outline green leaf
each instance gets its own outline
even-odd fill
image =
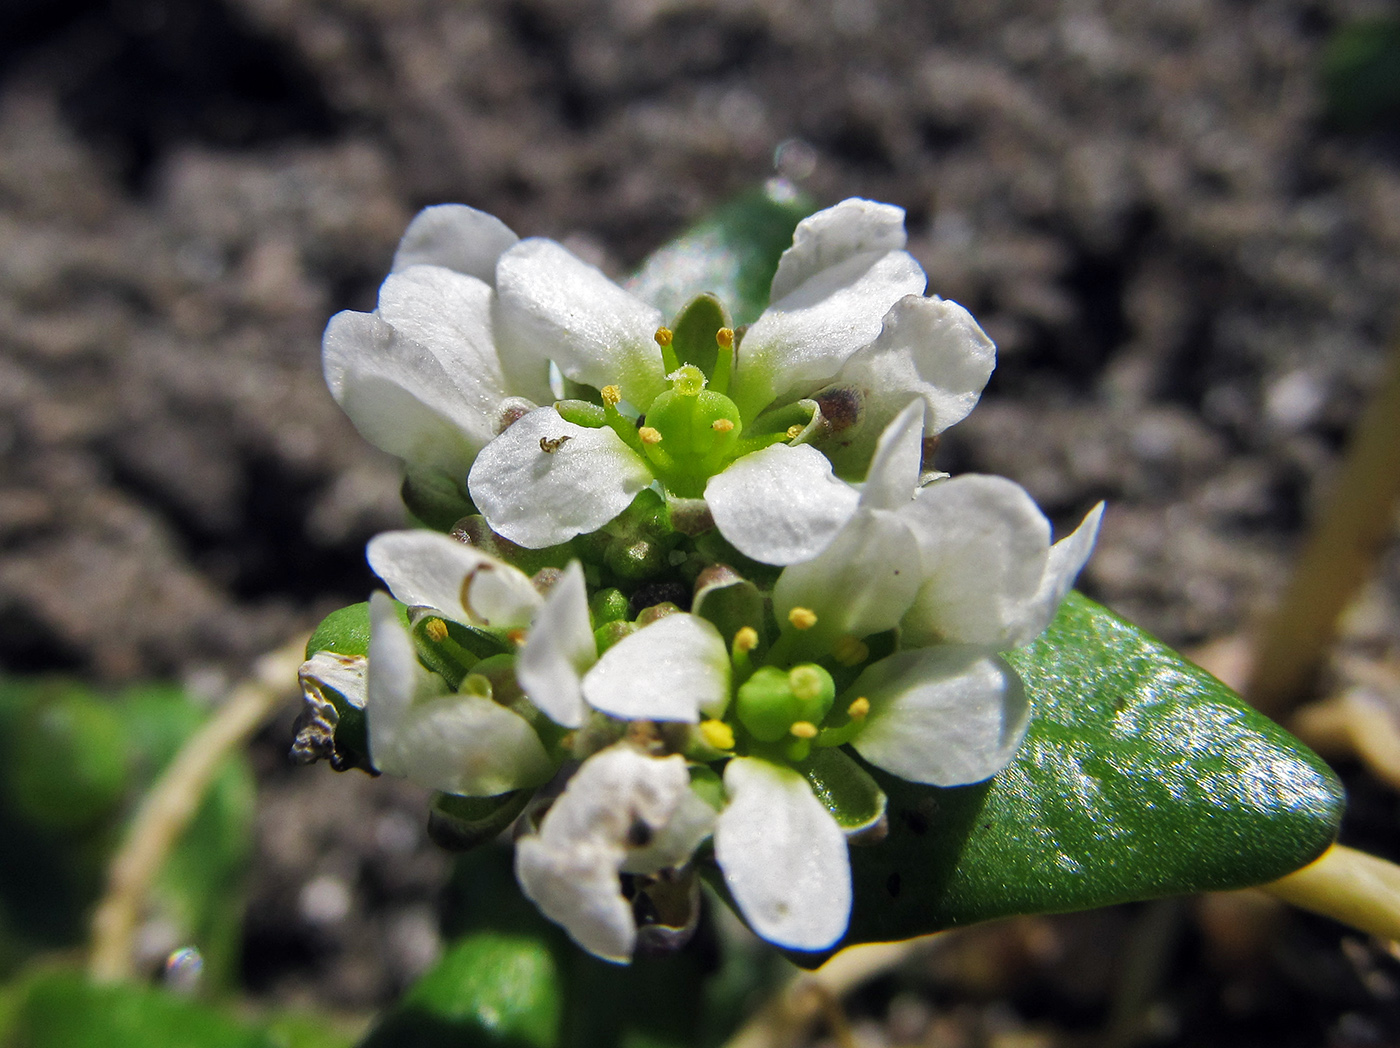
[[[889,799],[889,835],[881,845],[851,849],[856,898],[846,944],[904,938],[1008,915],[1068,911],[1176,894],[1244,887],[1273,880],[1310,862],[1329,846],[1337,831],[1345,799],[1340,784],[1322,760],[1216,680],[1140,630],[1079,594],[1070,594],[1049,630],[1036,643],[1007,656],[1023,678],[1034,709],[1028,736],[1010,765],[989,782],[949,790],[911,784],[871,769]]]
[[[429,837],[440,847],[454,851],[466,851],[494,840],[524,809],[535,791],[526,789],[490,797],[470,797],[440,793],[435,795],[430,805],[427,829]]]
[[[781,187],[752,190],[726,205],[650,256],[628,286],[633,293],[657,306],[668,317],[674,316],[699,293],[712,292],[730,311],[737,325],[752,323],[768,305],[770,286],[781,253],[789,246],[797,223],[816,209],[811,198]]]
[[[504,1048],[554,1048],[558,1044],[562,1004],[558,973],[551,950],[536,937],[480,931],[456,942],[434,968],[421,978],[362,1043],[362,1048],[414,1048],[497,1046]]]
[[[263,1033],[206,1005],[145,986],[130,984],[96,986],[79,972],[57,971],[34,976],[21,994],[1,1043],[6,1048],[190,1048],[272,1048]]]
[[[1400,18],[1384,17],[1357,20],[1339,27],[1328,40],[1322,56],[1322,80],[1328,116],[1334,124],[1349,130],[1364,130],[1400,116]]]
[[[159,988],[132,983],[94,985],[80,971],[61,969],[35,969],[0,991],[0,1048],[253,1048],[346,1048],[352,1039],[333,1018],[305,1013],[283,1013],[255,1022],[235,1015],[232,1010],[176,995]]]

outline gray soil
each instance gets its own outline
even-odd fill
[[[401,229],[420,205],[459,200],[498,214],[520,233],[555,236],[617,275],[716,203],[779,172],[827,203],[856,194],[900,204],[933,291],[969,306],[999,345],[999,367],[979,410],[945,437],[940,466],[1005,474],[1024,484],[1061,529],[1106,498],[1104,534],[1082,581],[1087,592],[1171,642],[1188,647],[1248,631],[1278,593],[1305,522],[1324,498],[1347,433],[1379,371],[1400,303],[1400,167],[1395,139],[1330,131],[1317,90],[1319,49],[1338,22],[1390,6],[1353,0],[323,0],[10,0],[0,11],[0,661],[7,672],[72,671],[109,680],[179,674],[208,688],[373,585],[361,553],[369,535],[402,522],[395,464],[363,443],[323,389],[317,352],[324,321],[339,308],[370,309]],[[447,864],[422,838],[420,796],[385,783],[284,766],[285,722],[258,743],[265,799],[247,965],[258,992],[363,1009],[379,1004],[437,948],[430,906]],[[1178,917],[1157,1043],[1370,1044],[1399,1038],[1397,964],[1368,943],[1298,918],[1249,954],[1248,978],[1210,967],[1237,925],[1202,910]],[[1107,1022],[1116,958],[1145,918],[1118,910],[966,938],[998,963],[982,983],[941,958],[859,1004],[888,1044],[1066,1044]],[[1400,653],[1400,556],[1390,554],[1356,621],[1372,654]],[[1361,836],[1383,839],[1396,818],[1394,797],[1354,775]]]

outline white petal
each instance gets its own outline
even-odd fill
[[[663,869],[682,866],[690,860],[699,844],[712,833],[717,817],[716,810],[692,791],[687,791],[680,799],[665,825],[656,831],[651,842],[643,848],[631,848],[621,868],[626,873],[653,874]]]
[[[860,497],[855,489],[834,477],[829,460],[811,446],[778,444],[742,457],[708,481],[704,495],[720,533],[741,552],[757,561],[772,564],[788,564],[813,557],[829,544],[854,510]]]
[[[936,435],[962,419],[973,409],[995,366],[995,346],[963,307],[947,300],[910,295],[896,302],[884,319],[881,336],[849,358],[831,385],[835,388],[856,388],[862,395],[862,413],[858,422],[821,446],[843,475],[861,475],[879,433],[913,396],[924,403],[926,433]]]
[[[1092,552],[1097,536],[1105,504],[1099,502],[1087,515],[1075,531],[1052,546],[1049,552],[1045,571],[1035,597],[1027,604],[1013,638],[1013,647],[1021,646],[1036,638],[1052,621],[1062,601],[1072,587],[1077,576]]]
[[[491,700],[477,695],[449,694],[419,699],[407,710],[397,726],[388,752],[375,757],[381,771],[399,775],[425,788],[473,796],[492,796],[524,787],[540,785],[552,776],[554,769],[537,734],[523,717]]]
[[[620,848],[612,851],[589,847],[551,847],[538,836],[525,836],[515,844],[515,873],[524,894],[531,899],[546,917],[564,928],[577,945],[602,959],[618,963],[630,962],[636,943],[636,929],[631,905],[621,894],[618,873]]]
[[[367,684],[367,659],[363,656],[349,656],[321,650],[302,664],[297,674],[304,691],[309,687],[333,689],[341,695],[349,705],[362,709],[365,704]]]
[[[478,455],[467,480],[472,498],[495,532],[526,548],[541,548],[562,543],[578,535],[596,530],[619,514],[653,478],[649,466],[609,428],[587,428],[565,421],[552,407],[539,409],[516,421]]]
[[[655,834],[663,832],[691,790],[683,757],[653,758],[620,743],[585,760],[545,816],[538,834],[523,837],[516,844],[516,872],[523,891],[548,918],[563,926],[577,943],[602,958],[620,962],[629,960],[635,945],[635,928],[630,904],[622,897],[618,875],[628,856],[636,822]]]
[[[738,350],[738,364],[730,392],[745,419],[751,418],[774,399],[792,391],[807,392],[827,384],[855,351],[869,344],[879,335],[884,317],[892,305],[907,294],[922,294],[927,279],[917,262],[904,251],[860,253],[819,272],[770,307],[745,333]]]
[[[845,634],[861,637],[895,627],[918,593],[920,564],[918,547],[908,528],[895,514],[880,510],[859,510],[826,549],[814,559],[788,566],[780,576],[773,592],[774,610],[782,624],[795,606],[815,611],[818,623],[808,631],[808,644],[819,647]]]
[[[583,679],[583,692],[590,706],[619,718],[698,722],[701,711],[712,717],[721,716],[729,698],[730,659],[724,640],[712,623],[691,614],[677,613],[663,617],[610,647]]]
[[[581,689],[581,677],[597,660],[596,644],[589,616],[584,576],[579,561],[572,561],[550,591],[535,617],[516,662],[516,678],[526,694],[537,707],[558,724],[572,728],[580,726],[587,712]]]
[[[502,629],[525,627],[543,600],[526,574],[478,549],[439,533],[423,530],[384,532],[371,540],[367,547],[367,558],[373,571],[385,581],[396,598],[406,605],[430,607],[451,620],[469,625]]]
[[[1028,494],[1013,482],[1002,477],[968,474],[922,488],[911,508],[900,512],[919,542],[924,581],[913,607],[902,623],[906,645],[923,646],[938,643],[968,643],[1002,650],[1020,643],[1028,608],[1038,593],[1048,562],[1050,525]]]
[[[818,272],[844,262],[852,256],[873,252],[882,253],[903,250],[906,242],[903,208],[858,198],[850,198],[801,220],[795,229],[792,246],[784,251],[772,282],[770,300],[776,301],[784,297]]]
[[[509,353],[522,360],[554,361],[565,376],[599,389],[608,384],[620,385],[624,399],[643,409],[666,387],[662,357],[653,336],[662,322],[662,313],[627,293],[596,268],[583,262],[553,241],[538,238],[522,241],[502,256],[497,268],[498,312],[498,338],[504,359]]]
[[[1029,720],[1029,704],[1016,672],[999,659],[985,656],[985,650],[951,645],[898,652],[866,669],[852,686],[852,692],[869,699],[871,707],[866,724],[852,745],[869,762],[905,780],[938,786],[955,786],[984,780],[1000,771],[1010,760],[1023,737]]]
[[[881,434],[871,461],[868,475],[861,491],[862,508],[898,510],[907,507],[915,495],[921,468],[923,436],[923,407],[915,402],[908,404],[885,428]]]
[[[797,950],[816,951],[832,946],[847,930],[852,899],[851,875],[845,837],[832,816],[813,795],[805,779],[795,771],[759,759],[738,757],[727,763],[723,778],[730,801],[719,816],[714,835],[716,856],[730,892],[747,922],[758,935],[777,945]]]
[[[345,311],[333,316],[323,338],[323,373],[331,394],[368,442],[405,461],[417,471],[437,470],[451,477],[460,488],[476,453],[492,434],[480,432],[478,415],[464,400],[443,364],[426,348],[399,335],[393,327],[374,315]]]
[[[393,767],[387,768],[380,761],[387,761],[393,766],[396,754],[395,741],[400,725],[414,701],[429,683],[429,674],[419,664],[411,637],[398,619],[396,609],[387,594],[375,591],[370,598],[371,635],[368,650],[369,663],[367,677],[365,713],[369,754],[372,762],[382,771],[396,772]]]
[[[392,266],[394,273],[419,264],[441,266],[476,278],[490,285],[494,284],[496,264],[500,255],[519,240],[516,235],[496,217],[461,204],[444,204],[425,208],[412,220],[400,241]]]
[[[502,402],[510,395],[524,395],[537,402],[551,398],[545,375],[530,389],[509,388],[492,338],[492,289],[480,280],[437,266],[414,266],[391,275],[380,287],[377,314],[402,336],[427,348],[442,364],[465,407],[478,419],[473,434],[481,446],[497,434]]]

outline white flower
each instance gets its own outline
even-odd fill
[[[370,758],[377,770],[407,778],[422,786],[448,793],[490,797],[521,788],[541,785],[551,777],[555,768],[533,728],[522,716],[485,696],[446,692],[440,679],[420,667],[411,636],[398,620],[393,604],[384,593],[375,593],[371,599],[371,633],[365,709]]]
[[[820,656],[841,640],[898,628],[902,651],[868,668],[852,688],[870,701],[869,719],[851,743],[867,760],[908,780],[944,786],[977,781],[998,772],[1018,746],[1028,712],[1014,673],[993,654],[1029,643],[1049,624],[1092,549],[1103,507],[1097,505],[1074,533],[1051,546],[1050,525],[1023,489],[1003,478],[971,474],[917,488],[922,422],[917,406],[911,405],[885,430],[857,505],[833,535],[810,535],[816,555],[786,567],[773,590],[774,612],[795,650]],[[740,550],[757,559],[771,559],[771,544],[760,528],[729,536]],[[808,630],[787,626],[795,609],[803,609],[816,617]]]
[[[547,917],[562,925],[577,943],[601,958],[618,962],[631,960],[638,934],[631,905],[622,895],[619,874],[651,874],[688,863],[697,845],[712,831],[715,811],[692,792],[685,758],[678,755],[652,758],[621,742],[586,759],[546,814],[537,833],[523,836],[516,843],[515,867],[521,887]]]
[[[571,562],[545,598],[521,571],[475,548],[438,533],[416,530],[384,533],[371,540],[367,551],[371,566],[401,603],[431,608],[444,617],[467,625],[500,629],[529,628],[515,668],[517,679],[530,700],[555,722],[569,728],[581,726],[590,707],[619,718],[697,722],[702,714],[721,716],[730,696],[730,662],[726,644],[710,621],[683,612],[666,616],[615,643],[599,658],[589,617],[583,572],[578,562]]]
[[[441,205],[421,211],[404,234],[390,275],[381,286],[377,311],[371,314],[345,311],[332,318],[323,338],[323,370],[331,393],[367,440],[404,461],[410,480],[434,491],[464,496],[466,475],[477,453],[510,421],[551,397],[547,378],[522,361],[497,353],[492,316],[497,259],[519,239],[496,218],[463,205]]]
[[[715,450],[691,471],[674,463],[668,451],[691,440],[674,427],[653,426],[659,445],[638,439],[632,417],[567,419],[550,405],[550,364],[566,377],[646,414],[678,379],[655,336],[668,318],[550,240],[520,240],[495,218],[457,204],[428,208],[409,225],[374,314],[344,312],[331,319],[322,356],[330,390],[368,440],[405,460],[411,488],[461,498],[464,485],[494,530],[518,544],[538,549],[595,529],[621,512],[642,488],[659,479],[675,497],[709,497],[721,516],[746,500],[742,485],[705,490],[704,481],[757,444],[770,443],[797,521],[832,461],[843,476],[858,478],[865,470],[880,431],[912,397],[923,401],[929,432],[939,432],[970,412],[993,367],[994,348],[964,309],[936,297],[924,298],[925,275],[904,247],[903,211],[892,206],[853,198],[801,221],[772,281],[772,303],[732,350],[724,348],[705,377],[710,413],[722,398],[738,427],[713,435]]]
[[[592,441],[548,407],[506,431],[479,456],[468,481],[472,497],[496,532],[532,548],[558,543],[613,519],[654,476],[676,497],[705,496],[723,533],[730,515],[741,513],[750,493],[745,483],[703,484],[746,450],[742,444],[713,452],[704,466],[688,469],[673,465],[667,449],[709,440],[717,446],[742,434],[770,432],[770,477],[786,498],[788,527],[799,527],[830,487],[831,460],[852,476],[864,472],[880,430],[912,398],[922,401],[930,431],[938,433],[970,412],[994,365],[994,348],[966,311],[951,302],[923,296],[926,276],[906,251],[902,210],[854,198],[802,221],[772,283],[772,304],[744,335],[731,357],[706,375],[709,419],[727,410],[738,428],[710,438],[663,425],[656,409],[669,379],[698,393],[697,375],[668,374],[660,347],[647,342],[662,316],[553,244],[530,241],[506,253],[497,268],[499,338],[503,353],[550,353],[565,376],[628,400],[645,416],[652,438],[638,442],[619,426],[594,428]],[[827,454],[785,442],[794,439],[807,440]]]

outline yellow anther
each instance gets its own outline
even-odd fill
[[[798,425],[791,425],[786,431],[786,436],[789,440],[794,439],[801,435],[805,427]]]
[[[732,328],[722,327],[716,333],[716,341],[719,346],[728,349],[732,347],[735,334]]]
[[[822,691],[823,681],[821,673],[814,667],[809,665],[792,668],[788,675],[789,686],[794,696],[803,701],[808,701],[817,697]]]
[[[429,618],[424,623],[424,632],[430,641],[439,643],[448,639],[449,633],[446,624],[440,618]]]
[[[638,436],[643,443],[652,445],[660,443],[662,439],[662,434],[655,428],[648,426],[643,426],[638,431]]]
[[[858,721],[863,720],[869,713],[871,706],[868,698],[862,696],[853,701],[847,708],[847,713],[851,720]]]
[[[807,721],[797,721],[790,727],[790,733],[797,738],[802,739],[814,739],[818,734],[818,730],[817,726]]]
[[[722,433],[731,432],[734,428],[734,424],[732,420],[725,418],[721,418],[714,420],[711,424],[711,428],[716,431]]]
[[[811,628],[817,623],[817,616],[811,609],[800,607],[793,607],[788,614],[788,619],[792,626],[799,630],[806,630]]]
[[[703,740],[714,749],[726,751],[734,749],[735,739],[733,728],[724,722],[716,719],[709,719],[700,723],[699,731]]]
[[[845,666],[852,667],[864,662],[869,656],[868,646],[857,638],[850,635],[844,635],[836,640],[833,647],[833,656],[837,662]]]
[[[522,628],[510,629],[506,634],[506,638],[511,645],[518,647],[523,644],[526,638],[526,630]]]
[[[670,346],[673,339],[673,332],[669,328],[662,326],[657,329],[654,335],[654,340],[662,347]]]
[[[739,652],[750,652],[758,645],[759,635],[755,629],[747,625],[737,630],[733,642],[734,649]]]
[[[604,403],[609,406],[614,406],[621,401],[621,391],[619,386],[615,385],[607,385],[602,388],[601,393]]]

